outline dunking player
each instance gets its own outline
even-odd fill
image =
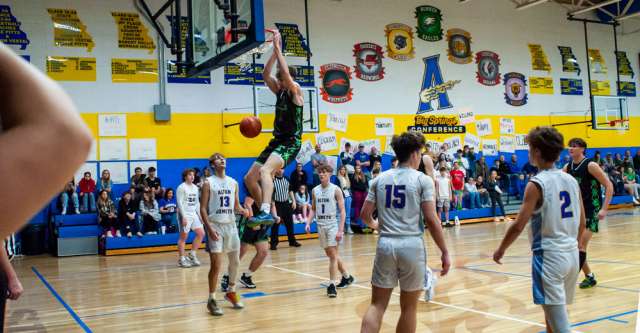
[[[580,288],[583,289],[594,287],[597,282],[586,261],[588,244],[593,234],[598,232],[598,225],[600,220],[606,217],[609,204],[613,194],[613,185],[607,176],[597,163],[585,157],[585,151],[587,147],[587,143],[581,138],[572,138],[569,142],[569,151],[572,161],[564,166],[563,170],[573,176],[579,182],[582,198],[582,202],[586,216],[586,229],[579,241],[579,251],[580,267],[583,271],[585,275],[585,279],[580,283]],[[601,186],[605,186],[605,195],[604,204],[602,201]]]
[[[441,227],[435,215],[434,183],[431,178],[417,171],[421,158],[421,151],[426,143],[422,134],[414,132],[406,132],[398,136],[394,136],[391,144],[399,161],[399,168],[386,171],[371,181],[368,195],[362,210],[362,216],[365,223],[380,234],[378,241],[372,276],[372,301],[362,321],[361,332],[376,332],[380,330],[383,316],[394,288],[399,284],[401,291],[400,299],[401,311],[396,332],[415,332],[416,326],[417,303],[424,286],[426,270],[426,252],[423,235],[424,227],[419,216],[422,211],[430,233],[441,252],[442,269],[441,276],[448,273],[450,262]],[[373,220],[372,213],[377,207],[379,222]]]
[[[533,253],[532,264],[533,298],[535,304],[541,305],[545,314],[547,332],[562,333],[571,332],[565,304],[571,304],[574,296],[576,281],[579,273],[577,248],[579,238],[585,233],[585,218],[578,183],[570,176],[555,168],[554,164],[564,147],[563,136],[553,127],[536,127],[528,134],[529,152],[529,161],[541,171],[536,176],[532,177],[526,187],[522,206],[515,222],[508,229],[499,247],[492,257],[499,264],[506,250],[519,236],[527,224],[531,221],[530,235],[531,247]]]
[[[281,37],[277,31],[274,36],[274,51],[264,68],[263,77],[265,83],[276,96],[275,114],[273,136],[268,145],[256,160],[244,178],[245,183],[251,195],[260,204],[260,213],[253,217],[250,225],[254,226],[258,224],[274,224],[274,218],[270,213],[271,202],[273,191],[273,177],[276,170],[286,167],[296,156],[301,146],[301,139],[303,128],[303,97],[301,88],[293,79],[291,74],[295,69],[288,66],[281,52]],[[275,78],[271,76],[273,64],[277,62],[278,66],[278,71]]]

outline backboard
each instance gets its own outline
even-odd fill
[[[629,116],[626,97],[614,96],[592,96],[593,100],[592,117],[592,128],[595,130],[629,130]]]
[[[263,0],[192,0],[192,47],[187,49],[192,52],[193,66],[188,71],[189,77],[202,74],[223,66],[229,61],[265,42],[263,4]]]

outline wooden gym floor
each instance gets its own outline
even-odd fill
[[[292,249],[283,244],[278,251],[272,251],[264,266],[254,275],[255,290],[240,289],[246,308],[240,311],[232,309],[223,301],[225,316],[213,317],[206,312],[208,257],[203,251],[199,256],[204,265],[198,268],[183,269],[176,267],[176,253],[163,253],[109,257],[90,256],[63,258],[45,256],[16,259],[14,264],[26,291],[18,302],[10,302],[7,314],[9,332],[181,332],[189,331],[229,332],[357,332],[370,299],[370,278],[376,239],[374,235],[356,235],[347,237],[341,251],[345,263],[358,280],[355,286],[339,291],[338,298],[329,300],[321,283],[328,279],[327,260],[319,247],[317,239],[302,241],[302,248]],[[419,304],[418,332],[519,332],[534,333],[544,331],[542,310],[532,304],[529,245],[525,233],[509,250],[502,266],[494,264],[490,257],[505,231],[505,223],[479,223],[444,230],[454,266],[448,277],[439,279],[434,302]],[[577,289],[575,303],[568,308],[575,332],[635,332],[640,284],[640,209],[625,209],[612,212],[590,245],[589,259],[598,280],[598,286],[588,290]],[[382,332],[393,332],[399,313],[398,297],[393,297],[384,319]],[[438,269],[439,259],[433,241],[428,239],[429,265]],[[240,268],[245,269],[249,258],[245,258]]]

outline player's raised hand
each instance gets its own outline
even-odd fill
[[[275,30],[273,38],[273,42],[274,46],[277,50],[281,50],[281,44],[282,40],[281,39],[281,35],[278,30]]]
[[[441,276],[445,276],[448,272],[450,268],[451,262],[450,264],[450,259],[448,253],[444,253],[441,255],[442,269],[440,273]]]

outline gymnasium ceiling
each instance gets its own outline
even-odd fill
[[[565,8],[568,15],[584,18],[593,18],[597,13],[606,15],[609,18],[613,18],[621,23],[629,19],[640,19],[640,11],[637,10],[640,4],[640,0],[509,0],[515,5],[516,9],[525,10],[546,3],[555,3]],[[461,2],[469,2],[473,0],[458,0]]]

